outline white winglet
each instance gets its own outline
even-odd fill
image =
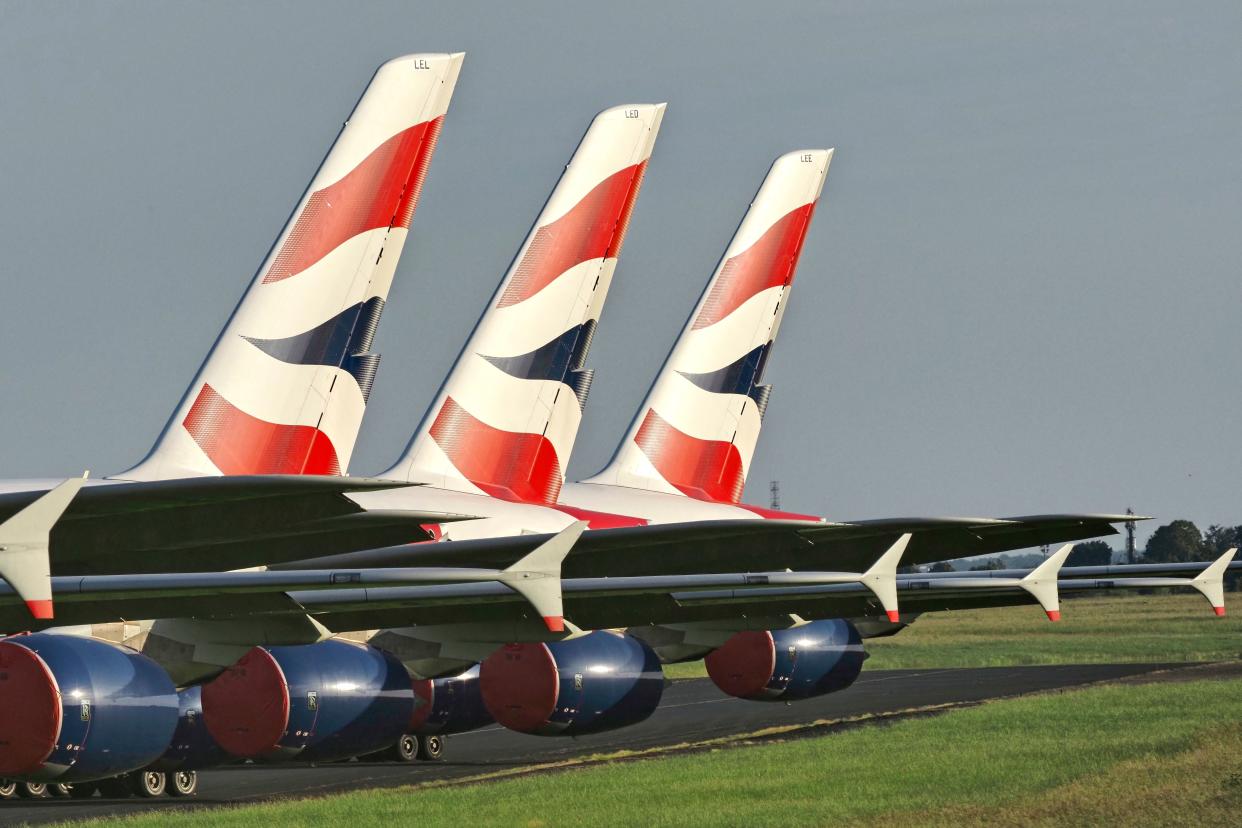
[[[1231,548],[1209,566],[1197,577],[1190,581],[1190,585],[1197,590],[1207,598],[1217,616],[1225,616],[1223,580],[1224,573],[1237,552],[1237,548]]]
[[[33,617],[41,620],[52,619],[53,611],[49,552],[50,532],[87,479],[84,477],[68,479],[22,509],[0,525],[0,575],[25,602]]]
[[[1058,575],[1061,568],[1073,549],[1074,544],[1066,544],[1051,555],[1041,564],[1020,580],[1019,585],[1034,597],[1042,606],[1051,622],[1060,621]]]
[[[890,622],[899,623],[899,615],[896,585],[896,572],[898,564],[912,537],[912,533],[905,533],[862,575],[860,582],[870,589],[880,602]]]
[[[548,629],[553,632],[563,632],[565,628],[560,574],[563,561],[586,528],[587,522],[576,521],[501,573],[500,580],[523,596],[542,617]]]

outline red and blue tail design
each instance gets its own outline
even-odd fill
[[[827,174],[833,150],[809,150],[786,154],[774,163],[613,460],[602,472],[584,483],[616,485],[682,495],[714,502],[739,503],[772,389],[761,380],[788,299],[802,245]]]
[[[395,59],[379,68],[285,228],[152,451],[142,463],[118,477],[130,479],[155,479],[218,474],[341,474],[347,469],[380,358],[370,349],[463,60],[462,54],[420,54]]]
[[[664,104],[620,106],[601,113],[595,118],[402,459],[384,475],[523,502],[554,504],[564,481],[564,470],[579,428],[593,373],[584,366],[664,111]]]

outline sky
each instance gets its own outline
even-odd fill
[[[772,160],[789,149],[832,146],[837,149],[766,379],[775,386],[746,495],[766,505],[769,480],[780,479],[783,508],[844,520],[904,516],[1125,511],[1199,523],[1242,523],[1236,472],[1242,464],[1238,330],[1242,241],[1242,3],[980,2],[473,3],[0,3],[0,249],[0,377],[7,392],[0,414],[0,477],[40,477],[125,470],[148,451],[377,65],[404,52],[465,50],[467,57],[375,345],[384,356],[350,471],[374,474],[399,456],[594,112],[617,103],[668,101],[666,116],[588,364],[598,371],[568,478],[590,475],[609,458]]]

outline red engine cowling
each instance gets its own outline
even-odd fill
[[[762,701],[792,701],[820,696],[850,687],[859,674],[866,656],[859,631],[845,619],[826,619],[783,630],[739,632],[704,659],[710,679],[725,693],[739,698]]]
[[[620,728],[643,721],[657,708],[665,683],[658,658],[647,644],[633,637],[595,631],[589,635],[560,642],[506,645],[487,658],[480,666],[480,686],[484,705],[497,722],[516,731],[538,735],[574,736]]]

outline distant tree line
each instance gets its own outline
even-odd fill
[[[1211,525],[1203,532],[1189,520],[1175,520],[1170,523],[1160,526],[1153,532],[1137,563],[1173,563],[1214,560],[1230,548],[1242,548],[1242,526]],[[1118,553],[1105,541],[1093,540],[1077,543],[1066,562],[1067,567],[1111,565]],[[964,568],[968,562],[970,571],[985,571],[1009,568],[1027,568],[1024,561],[1022,566],[1010,556],[999,556],[980,560],[956,562],[959,568]],[[955,571],[951,562],[941,562],[931,565],[930,572]],[[1237,583],[1238,575],[1228,579]]]

